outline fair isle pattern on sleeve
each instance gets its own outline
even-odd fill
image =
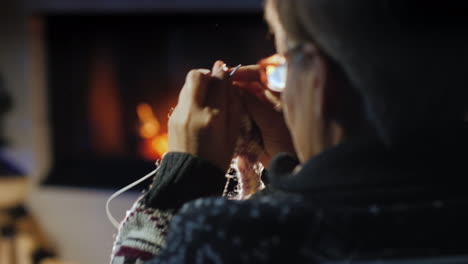
[[[202,264],[206,263],[217,264],[234,264],[245,263],[260,264],[283,263],[317,263],[302,253],[302,244],[306,236],[310,236],[308,225],[312,230],[321,225],[321,219],[314,210],[309,210],[301,197],[292,195],[278,196],[274,197],[261,197],[254,199],[239,201],[220,198],[209,198],[199,199],[184,205],[171,221],[169,233],[167,237],[167,243],[157,257],[144,264],[180,264],[187,263]]]
[[[118,234],[113,247],[111,259],[111,264],[142,263],[157,256],[164,245],[169,223],[174,214],[173,210],[162,210],[146,207],[140,198],[134,205],[130,211],[127,211],[127,215],[121,224]]]

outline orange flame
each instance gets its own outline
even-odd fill
[[[167,133],[161,133],[161,126],[158,120],[154,114],[151,106],[145,103],[137,105],[137,114],[140,122],[139,131],[139,136],[141,137],[140,148],[140,153],[144,159],[153,160],[161,158],[168,150],[168,137]]]

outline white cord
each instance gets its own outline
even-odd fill
[[[115,228],[119,229],[120,224],[112,215],[109,209],[109,205],[111,201],[123,193],[130,189],[134,187],[156,174],[159,168],[159,167],[153,171],[138,180],[119,190],[109,197],[106,203],[106,210],[107,216],[109,220]]]

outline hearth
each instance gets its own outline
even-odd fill
[[[154,169],[154,163],[167,149],[167,126],[168,114],[177,101],[177,96],[182,86],[187,72],[193,68],[210,68],[214,60],[221,59],[231,65],[256,63],[259,59],[273,53],[273,44],[260,12],[199,12],[195,13],[183,12],[135,14],[110,13],[104,14],[56,14],[44,16],[44,38],[46,45],[48,95],[53,159],[52,168],[44,184],[113,189],[124,186]]]

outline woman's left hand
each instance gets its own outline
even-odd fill
[[[233,77],[234,83],[241,90],[246,91],[241,95],[245,109],[261,130],[261,134],[264,146],[264,152],[262,157],[260,157],[262,164],[267,167],[271,159],[278,154],[282,152],[286,152],[295,155],[295,151],[293,143],[281,109],[281,103],[280,94],[272,92],[261,84],[260,78],[257,65],[246,66],[241,67]]]

